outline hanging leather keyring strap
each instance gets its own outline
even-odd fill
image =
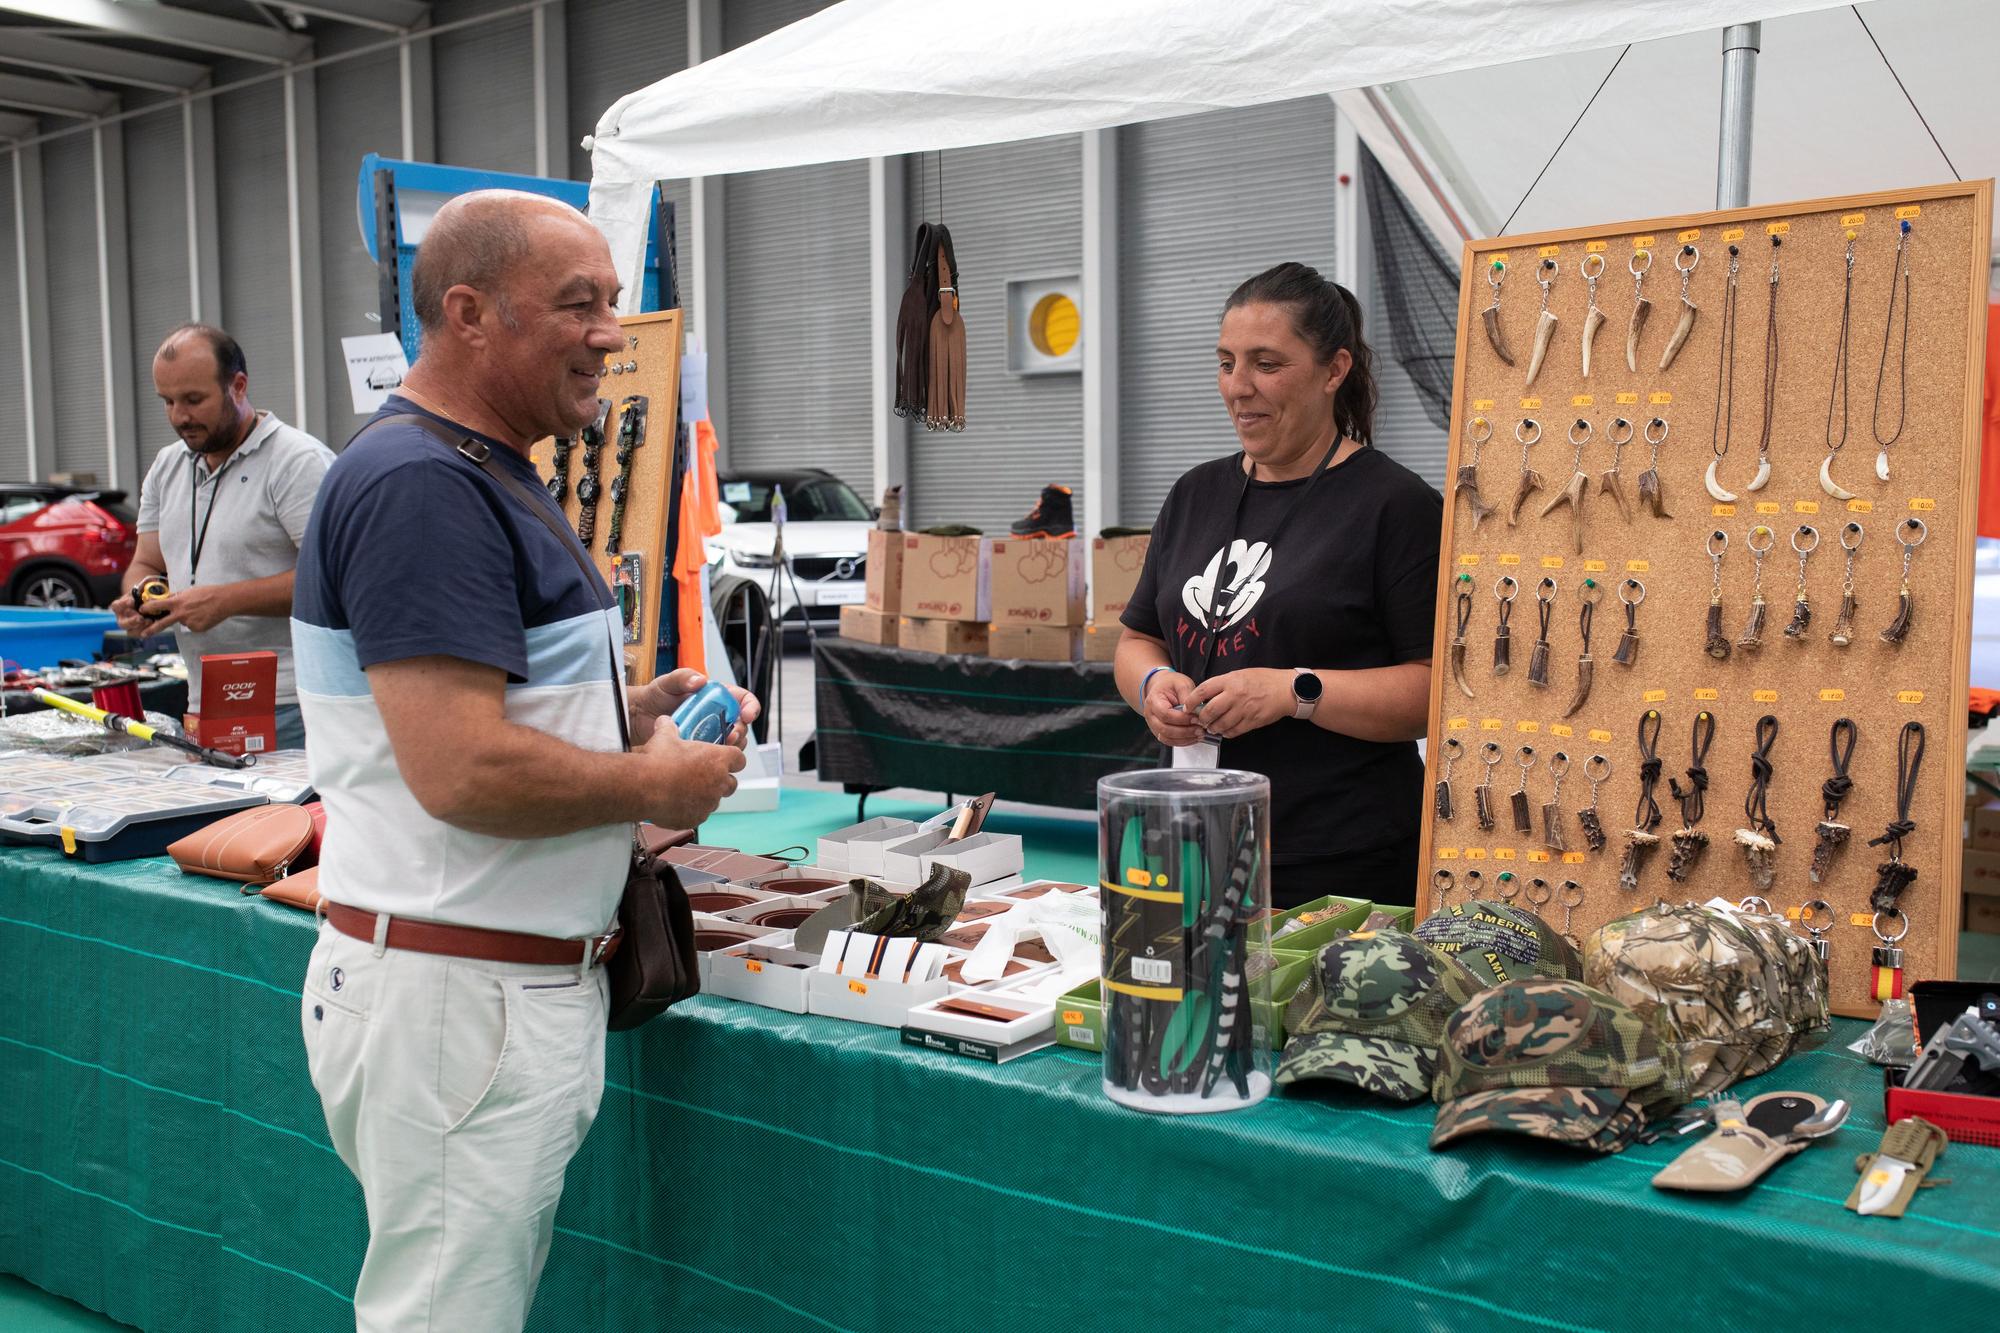
[[[1638,746],[1641,757],[1640,771],[1641,791],[1635,815],[1634,827],[1643,831],[1650,831],[1662,822],[1662,813],[1655,794],[1664,767],[1656,749],[1663,719],[1657,710],[1648,710],[1641,718],[1638,728]]]
[[[1697,714],[1691,729],[1691,752],[1690,763],[1686,771],[1689,782],[1684,790],[1677,779],[1669,779],[1670,791],[1681,807],[1683,827],[1690,829],[1700,822],[1705,812],[1705,792],[1709,782],[1704,760],[1713,740],[1715,724],[1712,714],[1705,710]]]
[[[1918,722],[1907,722],[1899,735],[1897,798],[1897,819],[1887,826],[1883,835],[1870,840],[1869,846],[1889,846],[1892,859],[1901,861],[1902,840],[1916,829],[1910,817],[1918,773],[1926,744],[1925,728]]]
[[[1756,728],[1756,745],[1752,758],[1752,783],[1745,799],[1745,811],[1748,827],[1769,837],[1773,843],[1783,843],[1768,812],[1768,787],[1774,771],[1770,756],[1778,735],[1779,723],[1775,715],[1766,715],[1759,719]]]
[[[1833,773],[1822,786],[1823,818],[1829,822],[1838,821],[1841,806],[1854,784],[1848,772],[1854,747],[1858,738],[1858,727],[1851,719],[1841,718],[1832,724],[1829,737],[1830,755]]]
[[[625,885],[616,917],[622,942],[607,964],[610,986],[607,1026],[613,1031],[636,1027],[700,991],[691,906],[672,866],[641,851],[634,837]],[[511,493],[548,528],[574,559],[588,589],[603,584],[574,533],[550,514],[545,493],[532,490],[491,457],[490,446],[469,436],[456,436],[428,417],[411,414],[407,419],[473,464]],[[607,623],[606,640],[611,665],[610,686],[622,749],[630,751],[631,737],[620,680],[624,671]]]

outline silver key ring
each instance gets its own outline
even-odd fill
[[[1752,895],[1739,899],[1738,908],[1743,911],[1753,911],[1768,915],[1773,914],[1773,909],[1767,900],[1759,896]]]
[[[1886,912],[1875,912],[1871,922],[1871,927],[1879,940],[1886,945],[1896,943],[1907,935],[1909,928],[1908,918],[1896,908]],[[1882,923],[1885,916],[1892,916],[1901,922],[1901,929],[1893,936],[1886,934],[1883,929]]]
[[[1636,606],[1644,602],[1646,595],[1646,590],[1643,582],[1633,577],[1629,577],[1619,584],[1619,598],[1625,605]],[[1636,598],[1627,595],[1627,590],[1635,587],[1639,593]]]
[[[1606,261],[1602,253],[1596,252],[1591,252],[1581,261],[1579,266],[1580,272],[1586,279],[1593,282],[1600,277],[1606,266]],[[1594,260],[1595,269],[1591,268]]]
[[[1817,529],[1808,524],[1800,524],[1791,535],[1791,547],[1801,555],[1809,554],[1816,549],[1820,541],[1820,536]],[[1810,536],[1809,544],[1801,545],[1801,537]]]
[[[1647,249],[1636,249],[1628,261],[1628,269],[1636,277],[1642,276],[1649,271],[1652,261],[1652,252]],[[1644,263],[1639,262],[1643,259]]]
[[[1494,595],[1497,601],[1504,602],[1512,602],[1517,597],[1519,586],[1517,581],[1512,575],[1501,575],[1494,585]],[[1503,594],[1503,584],[1506,589]]]
[[[1546,880],[1539,877],[1531,879],[1525,893],[1528,902],[1535,908],[1545,906],[1553,897],[1553,890]]]
[[[1482,415],[1476,415],[1467,424],[1466,432],[1467,438],[1472,444],[1482,444],[1491,438],[1492,426],[1490,421]],[[1484,427],[1484,434],[1475,433],[1478,429]]]
[[[1897,541],[1906,548],[1912,550],[1922,545],[1927,536],[1927,528],[1921,519],[1912,516],[1904,519],[1897,526]],[[1903,534],[1913,528],[1916,534],[1915,540],[1907,540]]]

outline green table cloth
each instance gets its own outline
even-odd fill
[[[1795,1087],[1854,1102],[1850,1126],[1745,1196],[1680,1197],[1651,1190],[1648,1178],[1678,1149],[1661,1143],[1602,1160],[1500,1136],[1430,1153],[1429,1112],[1342,1094],[1275,1097],[1248,1113],[1174,1119],[1128,1112],[1101,1096],[1097,1061],[1057,1049],[998,1067],[910,1050],[890,1031],[699,998],[637,1033],[612,1037],[602,1113],[571,1171],[531,1326],[540,1329],[1146,1330],[1165,1333],[1306,1328],[1509,1329],[1861,1328],[1919,1320],[1928,1333],[2000,1322],[2000,1151],[1953,1144],[1937,1172],[1953,1183],[1924,1193],[1903,1220],[1861,1219],[1841,1209],[1857,1154],[1882,1132],[1880,1072],[1844,1050],[1858,1023],[1749,1088]],[[299,981],[314,932],[311,918],[151,860],[94,868],[38,849],[0,850],[0,1269],[149,1330],[309,1330],[351,1327],[350,1292],[366,1240],[360,1191],[330,1149],[298,1035]]]

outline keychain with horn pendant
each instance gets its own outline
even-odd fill
[[[1582,502],[1590,481],[1589,474],[1583,469],[1581,453],[1591,437],[1592,429],[1587,420],[1579,418],[1571,426],[1568,433],[1573,446],[1573,476],[1563,490],[1551,497],[1537,516],[1545,518],[1559,506],[1566,504],[1570,507],[1572,517],[1574,553],[1580,555],[1583,548],[1583,515]]]
[[[1622,449],[1634,436],[1634,426],[1629,420],[1621,417],[1614,419],[1607,431],[1607,438],[1614,450],[1613,466],[1598,475],[1599,493],[1611,497],[1623,520],[1630,523],[1631,513],[1621,484]]]
[[[1542,431],[1538,422],[1532,419],[1525,419],[1516,425],[1516,436],[1522,447],[1521,477],[1510,507],[1508,518],[1508,527],[1517,526],[1519,513],[1530,494],[1543,488],[1543,479],[1529,465],[1529,451],[1541,438]]]
[[[1439,820],[1450,821],[1455,817],[1451,786],[1451,773],[1453,767],[1463,754],[1463,744],[1455,737],[1448,737],[1443,741],[1442,775],[1435,785],[1434,798],[1436,816]]]
[[[1662,812],[1655,796],[1663,765],[1656,750],[1662,723],[1661,713],[1649,708],[1642,716],[1638,725],[1637,740],[1641,760],[1640,771],[1641,789],[1633,826],[1626,834],[1626,845],[1621,862],[1619,880],[1621,888],[1629,892],[1637,890],[1645,862],[1660,844],[1660,838],[1654,831],[1662,821]]]
[[[1491,831],[1495,826],[1495,811],[1493,781],[1494,769],[1502,759],[1502,749],[1497,743],[1490,741],[1481,746],[1481,761],[1484,767],[1482,780],[1475,789],[1475,810],[1477,826],[1483,831]]]
[[[1848,772],[1859,729],[1851,719],[1840,718],[1832,724],[1829,740],[1832,774],[1822,785],[1823,815],[1816,827],[1816,842],[1809,868],[1809,879],[1814,884],[1822,884],[1836,854],[1849,840],[1851,828],[1839,820],[1841,804],[1851,791],[1853,784]]]
[[[1565,719],[1575,715],[1584,705],[1591,691],[1594,679],[1594,662],[1591,655],[1591,637],[1595,607],[1602,595],[1601,586],[1593,579],[1586,578],[1579,592],[1580,607],[1579,624],[1581,650],[1577,665],[1577,680],[1573,697],[1563,715]]]
[[[1467,424],[1466,436],[1471,446],[1470,458],[1456,469],[1453,490],[1454,504],[1461,493],[1467,497],[1471,509],[1472,531],[1477,532],[1482,521],[1494,512],[1494,507],[1485,502],[1480,492],[1478,478],[1478,465],[1481,446],[1491,437],[1492,425],[1484,416],[1476,416]]]
[[[1672,851],[1667,871],[1668,878],[1678,884],[1686,881],[1708,845],[1710,839],[1696,827],[1705,813],[1705,792],[1708,785],[1705,758],[1714,736],[1715,720],[1710,712],[1703,710],[1697,714],[1691,732],[1691,756],[1687,771],[1688,785],[1684,790],[1677,779],[1669,779],[1670,792],[1680,805],[1682,825],[1672,836]]]
[[[1849,228],[1846,232],[1845,269],[1842,314],[1830,391],[1826,431],[1827,453],[1820,466],[1818,477],[1821,490],[1832,499],[1845,502],[1855,497],[1840,486],[1832,479],[1831,468],[1849,433],[1849,383],[1851,364],[1849,337],[1851,324],[1852,292],[1855,260],[1854,247],[1858,232]],[[1837,405],[1841,428],[1836,438],[1833,423]]]
[[[1846,647],[1853,641],[1853,621],[1857,605],[1854,595],[1854,572],[1857,556],[1865,535],[1862,525],[1856,521],[1849,521],[1841,530],[1840,543],[1845,553],[1845,565],[1842,606],[1828,641],[1835,646]]]
[[[1531,802],[1527,790],[1529,774],[1536,760],[1535,752],[1532,746],[1523,745],[1519,749],[1516,761],[1521,771],[1520,787],[1511,796],[1512,819],[1514,829],[1521,834],[1532,834],[1533,826]]]
[[[1906,419],[1909,323],[1911,286],[1909,246],[1912,233],[1912,223],[1905,219],[1900,222],[1881,357],[1878,363],[1877,387],[1871,418],[1871,428],[1879,447],[1875,470],[1878,481],[1889,481],[1889,447],[1899,439]],[[1882,432],[1880,413],[1883,384],[1887,377],[1887,357],[1898,304],[1899,287],[1901,296],[1902,320],[1901,352],[1898,373],[1898,403],[1895,429],[1885,437]]]
[[[1646,249],[1636,249],[1628,261],[1628,268],[1634,277],[1634,306],[1628,327],[1626,354],[1628,371],[1637,375],[1637,352],[1643,328],[1651,312],[1652,303],[1643,296],[1643,282],[1652,262],[1652,252]]]
[[[1534,688],[1547,688],[1549,681],[1549,669],[1550,649],[1549,634],[1554,602],[1558,589],[1556,582],[1552,577],[1545,577],[1537,584],[1536,595],[1539,633],[1532,650],[1527,675],[1527,683]]]
[[[1552,799],[1542,805],[1543,843],[1549,849],[1560,853],[1568,850],[1562,824],[1563,818],[1560,802],[1561,784],[1569,769],[1570,761],[1566,753],[1558,751],[1551,757],[1548,767],[1553,779]]]
[[[1456,606],[1455,631],[1449,647],[1450,667],[1454,681],[1465,697],[1473,699],[1474,693],[1467,680],[1465,672],[1466,635],[1473,607],[1474,596],[1472,574],[1461,572],[1454,581]]]
[[[1606,264],[1603,254],[1594,252],[1587,255],[1580,263],[1580,271],[1587,284],[1588,294],[1588,309],[1584,326],[1581,350],[1581,363],[1582,375],[1586,380],[1590,377],[1594,339],[1606,318],[1597,302],[1597,286]]]
[[[1756,744],[1752,758],[1752,782],[1745,801],[1747,827],[1737,829],[1734,834],[1735,841],[1743,849],[1753,885],[1760,890],[1771,889],[1775,875],[1776,848],[1782,841],[1768,812],[1768,789],[1773,770],[1770,756],[1779,732],[1778,718],[1766,714],[1756,724]]]
[[[1807,584],[1807,570],[1809,559],[1819,543],[1820,538],[1817,529],[1808,524],[1800,524],[1791,536],[1791,545],[1799,557],[1799,570],[1793,617],[1784,630],[1784,635],[1797,643],[1805,642],[1805,633],[1811,621],[1811,612]]]
[[[1518,584],[1513,577],[1503,575],[1495,582],[1494,593],[1499,609],[1493,656],[1493,673],[1496,678],[1506,676],[1511,668],[1511,629],[1510,622],[1513,603],[1518,593]]]
[[[1602,851],[1606,845],[1607,839],[1602,827],[1598,807],[1600,785],[1609,778],[1611,771],[1610,761],[1602,754],[1591,756],[1586,763],[1584,773],[1591,786],[1590,804],[1576,813],[1588,848],[1593,853]]]
[[[1737,647],[1753,650],[1760,648],[1767,607],[1762,588],[1762,574],[1765,557],[1775,544],[1775,533],[1764,525],[1756,525],[1750,532],[1747,543],[1753,557],[1753,593],[1750,613],[1743,633],[1736,642]],[[1758,544],[1761,536],[1763,545]]]
[[[1734,380],[1739,284],[1740,251],[1733,243],[1728,249],[1730,260],[1725,283],[1725,293],[1718,347],[1715,408],[1711,434],[1712,459],[1705,472],[1704,485],[1713,500],[1719,503],[1735,503],[1737,496],[1723,488],[1718,479],[1718,469],[1728,453],[1733,436]]]
[[[1613,658],[1614,663],[1627,667],[1635,665],[1640,643],[1636,630],[1636,610],[1645,599],[1646,591],[1642,582],[1634,577],[1629,577],[1619,585],[1619,598],[1625,609],[1626,623]],[[1631,595],[1636,590],[1636,596]]]
[[[1689,294],[1691,277],[1700,260],[1699,248],[1685,243],[1675,257],[1674,264],[1681,277],[1681,312],[1674,332],[1663,353],[1659,366],[1661,372],[1668,370],[1689,337],[1697,319],[1698,311]]]
[[[1482,319],[1488,341],[1495,353],[1504,364],[1510,367],[1515,365],[1515,358],[1506,343],[1500,317],[1501,290],[1507,274],[1507,265],[1504,260],[1496,259],[1491,262],[1487,276],[1493,295],[1492,304],[1482,311]]]
[[[1711,531],[1705,547],[1712,562],[1712,592],[1707,614],[1705,652],[1718,661],[1727,661],[1731,652],[1731,645],[1722,627],[1723,614],[1721,569],[1728,542],[1727,534],[1718,529]]]
[[[1538,266],[1537,280],[1542,290],[1542,300],[1531,357],[1524,382],[1524,388],[1531,388],[1538,376],[1559,319],[1549,308],[1553,283],[1559,271],[1558,263],[1552,258],[1542,260]]]
[[[1870,840],[1868,846],[1888,846],[1890,859],[1877,867],[1877,883],[1870,895],[1870,905],[1876,912],[1885,914],[1899,911],[1899,897],[1918,876],[1917,870],[1902,860],[1903,840],[1915,831],[1916,825],[1910,817],[1919,770],[1925,751],[1926,733],[1922,724],[1912,721],[1904,725],[1899,736],[1897,784],[1896,788],[1897,816],[1881,836]]]
[[[1898,613],[1890,625],[1880,632],[1880,638],[1887,643],[1899,645],[1905,641],[1912,627],[1913,599],[1909,576],[1914,552],[1925,541],[1927,529],[1923,521],[1913,516],[1904,519],[1896,528],[1896,538],[1902,549],[1902,567]]]
[[[1638,478],[1638,503],[1641,509],[1650,509],[1655,518],[1671,519],[1672,515],[1664,511],[1662,485],[1657,466],[1659,449],[1669,431],[1668,423],[1657,415],[1646,424],[1645,437],[1650,447],[1649,466]]]

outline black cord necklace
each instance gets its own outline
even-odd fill
[[[1876,912],[1885,914],[1898,911],[1897,903],[1902,893],[1917,876],[1917,870],[1902,860],[1902,841],[1917,828],[1910,816],[1918,774],[1926,744],[1926,731],[1920,723],[1912,721],[1905,724],[1899,736],[1897,795],[1897,818],[1886,827],[1882,835],[1869,841],[1869,846],[1888,846],[1890,859],[1878,866],[1878,879],[1869,901]]]
[[[1871,427],[1879,447],[1875,468],[1878,480],[1889,480],[1888,448],[1900,438],[1906,420],[1909,322],[1911,299],[1911,281],[1908,247],[1912,232],[1911,223],[1907,219],[1899,221],[1899,233],[1890,289],[1874,404],[1871,414]],[[1898,372],[1898,391],[1895,429],[1884,437],[1880,417],[1883,384],[1887,376],[1887,359],[1892,330],[1895,326],[1899,290],[1901,295],[1902,323],[1901,348]]]

